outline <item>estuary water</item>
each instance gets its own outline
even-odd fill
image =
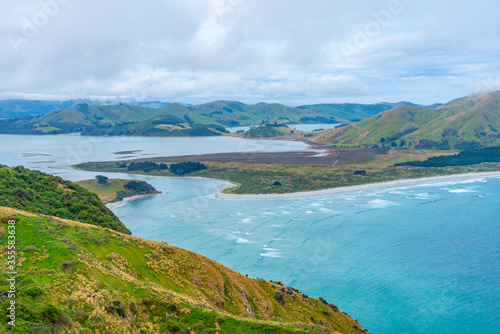
[[[429,333],[452,334],[500,333],[500,176],[476,177],[381,188],[334,195],[285,199],[263,200],[215,199],[212,188],[223,183],[221,181],[192,178],[169,178],[116,174],[104,174],[108,176],[145,180],[164,193],[116,205],[111,208],[135,235],[167,242],[202,254],[248,276],[275,280],[294,287],[311,296],[321,296],[358,320],[374,334]],[[83,145],[89,138],[74,136],[0,136],[0,164],[23,165],[74,180],[93,178],[95,173],[75,171],[65,166],[77,158],[84,161],[113,160],[123,156],[147,154],[160,156],[184,154],[269,150],[306,150],[308,146],[295,142],[246,141],[233,138],[175,138],[174,142],[165,138],[92,138],[100,143]],[[113,153],[131,150],[137,151],[118,154]]]

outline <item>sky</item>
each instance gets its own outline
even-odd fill
[[[500,0],[459,1],[443,0],[359,0],[350,2],[333,0],[151,0],[142,2],[127,0],[22,0],[0,0],[0,99],[60,99],[83,98],[134,101],[156,100],[186,103],[203,103],[221,99],[236,100],[247,103],[276,102],[292,106],[317,103],[365,103],[409,101],[423,104],[442,103],[462,96],[500,89]]]

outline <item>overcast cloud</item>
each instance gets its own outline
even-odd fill
[[[461,1],[361,0],[351,2],[332,0],[152,0],[145,2],[125,0],[40,0],[0,0],[0,98],[62,99],[83,97],[128,100],[161,100],[194,103],[223,99],[239,100],[245,102],[279,102],[291,105],[326,102],[371,102],[408,100],[419,103],[444,102],[463,95],[500,88],[500,2],[496,0]]]

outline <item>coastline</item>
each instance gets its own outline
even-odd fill
[[[224,189],[235,187],[236,184],[227,181],[223,184],[213,188],[214,192],[213,197],[217,199],[259,200],[268,199],[284,199],[309,197],[340,194],[387,187],[398,186],[402,186],[430,182],[451,180],[469,178],[475,178],[500,176],[500,171],[496,171],[492,172],[469,173],[461,174],[455,174],[429,177],[410,179],[406,179],[384,182],[359,185],[324,189],[320,190],[301,192],[277,194],[226,194],[222,192]]]
[[[155,193],[139,195],[135,195],[130,197],[127,197],[122,200],[117,202],[113,202],[105,203],[106,207],[111,210],[124,204],[128,202],[129,202],[143,198],[157,195],[158,194],[162,192],[157,192]]]

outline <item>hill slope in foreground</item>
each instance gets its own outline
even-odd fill
[[[248,278],[198,254],[160,242],[151,241],[96,226],[53,217],[39,215],[5,207],[0,207],[0,239],[5,246],[10,230],[7,223],[16,220],[15,231],[17,252],[15,286],[16,292],[15,305],[16,309],[15,327],[8,325],[7,309],[12,299],[7,298],[10,288],[7,272],[12,271],[8,266],[6,247],[0,252],[2,277],[0,284],[2,298],[0,306],[0,333],[212,333],[367,333],[357,322],[324,300],[308,297],[291,288],[262,280]]]
[[[124,225],[102,202],[97,195],[70,181],[64,180],[60,177],[25,168],[23,166],[9,167],[0,164],[0,206],[5,206],[62,218],[75,220],[108,228],[124,233],[130,234],[130,232]]]
[[[470,149],[500,145],[500,90],[484,96],[470,96],[454,100],[435,109],[424,109],[414,106],[400,106],[386,111],[347,127],[323,132],[317,136],[316,141],[331,142],[342,145],[360,145],[365,146],[382,145],[399,146],[423,149]]]

